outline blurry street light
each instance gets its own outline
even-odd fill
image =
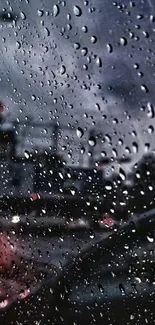
[[[12,223],[16,223],[20,222],[20,217],[16,215],[12,217]]]

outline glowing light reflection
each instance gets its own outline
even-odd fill
[[[20,222],[20,217],[16,215],[12,217],[12,223],[16,223]]]
[[[20,299],[25,299],[30,293],[30,289],[25,289],[24,292],[20,293],[19,296]]]
[[[0,308],[5,308],[8,304],[8,300],[6,298],[4,301],[0,302]]]

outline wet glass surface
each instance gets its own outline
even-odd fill
[[[155,318],[154,307],[154,261],[155,169],[154,124],[155,112],[154,104],[155,98],[154,86],[155,70],[155,4],[153,0],[120,1],[106,0],[49,0],[1,0],[0,5],[0,177],[0,322],[5,325],[27,324],[44,325],[51,324],[78,325],[83,322],[87,324],[107,325],[116,324],[153,324]]]

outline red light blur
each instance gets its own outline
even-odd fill
[[[33,200],[34,201],[38,199],[38,197],[37,193],[32,192],[34,193],[31,194],[31,200]]]
[[[23,300],[24,299],[30,294],[30,289],[26,289],[21,293],[19,295],[19,299]]]
[[[1,309],[6,307],[9,303],[7,299],[3,300],[5,301],[0,302],[0,307]]]

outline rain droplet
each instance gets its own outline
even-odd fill
[[[64,177],[62,173],[60,172],[59,171],[59,175],[62,180]]]
[[[105,185],[105,189],[109,191],[113,190],[112,189],[112,184],[109,182],[108,181]]]
[[[132,145],[132,149],[134,154],[137,154],[138,152],[138,144],[135,142],[133,142]]]
[[[151,124],[148,128],[148,133],[151,134],[154,132],[154,128]]]
[[[136,286],[136,284],[134,283],[132,283],[131,286],[134,294],[138,293]]]
[[[39,17],[42,17],[44,13],[44,11],[42,10],[38,10],[37,13]]]
[[[152,103],[148,102],[147,105],[148,113],[147,111],[147,116],[150,118],[154,118],[154,109]]]
[[[115,159],[116,157],[117,159],[118,154],[116,149],[114,149],[116,148],[112,149],[112,153]]]
[[[145,143],[145,152],[148,152],[150,148],[150,143]]]
[[[63,64],[60,68],[60,74],[62,75],[66,72],[66,68]]]
[[[90,231],[89,233],[89,237],[92,239],[96,238],[95,237],[95,235],[93,231]]]
[[[84,133],[83,129],[79,127],[78,127],[76,131],[77,136],[80,138],[82,138],[82,137]]]
[[[56,17],[59,13],[60,10],[59,9],[58,5],[53,5],[53,16]]]
[[[99,104],[97,103],[96,102],[95,107],[99,112],[101,109],[101,108]]]
[[[102,293],[104,293],[104,289],[102,285],[100,284],[98,284],[99,291]]]
[[[147,236],[147,240],[152,243],[153,241],[154,243],[154,238],[149,236]]]
[[[97,42],[97,37],[95,36],[91,36],[91,41],[93,44]]]
[[[155,16],[151,15],[150,16],[150,20],[151,22],[155,22]]]
[[[135,277],[135,281],[139,283],[143,282],[142,281],[141,278],[137,277]]]
[[[36,96],[34,95],[32,95],[31,98],[34,102],[36,100]]]
[[[126,294],[124,286],[121,284],[119,284],[119,288],[122,295],[125,295]]]
[[[78,43],[74,43],[74,49],[79,49],[80,48],[80,44]]]
[[[139,172],[137,170],[136,175],[136,176],[139,180],[141,177],[141,176]]]
[[[120,43],[122,46],[126,46],[127,44],[127,39],[125,37],[121,37],[120,39]]]
[[[82,31],[86,33],[88,30],[87,26],[83,26],[82,29]]]
[[[73,11],[76,16],[81,16],[82,15],[82,11],[80,7],[76,5],[73,6]]]
[[[20,49],[21,48],[21,44],[18,40],[16,43],[17,48]]]
[[[84,56],[86,56],[88,52],[88,49],[87,48],[83,48],[81,51],[81,54]]]
[[[107,47],[106,45],[108,53],[112,53],[113,52],[113,48],[111,44],[107,44]]]
[[[126,175],[123,169],[121,168],[120,167],[119,174],[120,176],[123,181],[126,179]]]
[[[98,67],[102,67],[102,62],[101,58],[98,57],[96,60],[96,63]]]
[[[50,32],[48,28],[44,28],[44,29],[46,36],[50,36]]]
[[[89,145],[92,147],[94,147],[96,144],[96,139],[94,137],[90,137],[88,141]]]
[[[105,140],[109,143],[111,142],[111,138],[110,135],[106,134],[105,136]]]
[[[76,192],[75,191],[74,189],[70,191],[73,196],[74,196]]]
[[[27,19],[26,18],[26,16],[24,12],[21,12],[20,15],[23,20]]]
[[[138,20],[140,20],[144,18],[145,17],[141,14],[138,14],[137,17]]]
[[[148,89],[146,85],[142,84],[144,85],[141,85],[141,90],[146,93],[148,93]]]
[[[26,150],[25,149],[24,154],[25,158],[28,159],[29,159],[30,155],[28,151]]]

